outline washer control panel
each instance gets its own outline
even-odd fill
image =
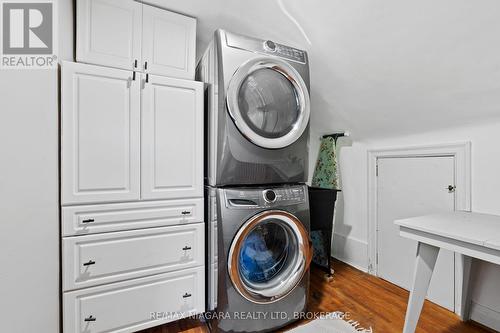
[[[302,203],[306,202],[306,195],[307,197],[306,187],[302,185],[295,186],[284,186],[273,188],[250,188],[236,189],[230,188],[225,190],[226,208],[263,208],[284,206]]]

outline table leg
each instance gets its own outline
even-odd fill
[[[474,260],[470,257],[462,254],[463,260],[463,274],[462,291],[461,308],[460,315],[462,320],[466,322],[469,318],[470,312],[470,290],[471,272],[471,268]]]
[[[434,268],[439,252],[439,248],[431,245],[419,242],[418,244],[413,283],[409,299],[404,326],[403,333],[414,333],[416,328],[428,289]]]

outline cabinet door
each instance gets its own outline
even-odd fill
[[[150,199],[196,197],[203,197],[203,84],[199,82],[182,80],[150,75],[148,82],[144,82],[144,88],[142,92],[142,165],[141,190],[143,199]]]
[[[144,70],[148,73],[192,80],[194,80],[195,66],[196,19],[174,13],[144,4],[143,9],[143,47],[142,51]]]
[[[132,80],[132,72],[115,69],[68,62],[64,62],[62,68],[62,121],[62,171],[62,204],[91,203],[136,200],[140,198],[140,80]]]
[[[133,70],[136,59],[138,67],[141,62],[142,6],[139,2],[129,0],[125,1],[121,0],[77,0],[77,61],[82,62]]]
[[[204,265],[205,260],[204,251],[204,223],[196,223],[187,225],[142,229],[63,238],[63,253],[62,258],[63,278],[63,291],[78,289],[135,278]]]
[[[160,325],[204,312],[205,286],[205,267],[199,267],[161,274],[95,287],[63,293],[63,332],[68,333],[123,333],[136,332],[151,327]]]

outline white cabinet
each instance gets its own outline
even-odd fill
[[[77,0],[77,60],[83,62],[97,64],[125,69],[133,70],[135,66],[135,61],[139,62],[141,58],[142,3],[134,1],[112,0]]]
[[[143,199],[163,199],[193,197],[203,197],[203,84],[199,82],[182,80],[150,75],[148,81],[143,88],[142,103],[142,177],[141,191]]]
[[[77,0],[77,60],[82,63],[63,62],[61,77],[61,188],[63,327],[65,333],[134,332],[205,311],[205,229],[203,203],[203,137],[204,85],[194,81],[195,61],[196,20],[133,0]]]
[[[168,273],[95,287],[64,293],[63,298],[63,327],[65,333],[119,333],[134,332],[199,313],[204,311],[205,286],[204,281],[205,272],[203,267],[197,267]]]
[[[195,67],[196,19],[174,13],[155,7],[144,5],[143,10],[142,53],[142,57],[146,72],[153,74],[179,78],[194,79]]]
[[[131,70],[166,76],[194,80],[195,64],[196,19],[131,0],[77,0],[77,60],[82,62]]]
[[[140,200],[140,85],[139,80],[133,80],[133,74],[129,71],[65,62],[62,68],[62,120],[62,204],[69,204]]]
[[[203,84],[199,82],[168,78],[97,66],[65,62],[62,68],[62,205],[157,199],[175,199],[203,197]]]

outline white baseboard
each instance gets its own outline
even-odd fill
[[[472,301],[470,311],[470,319],[479,323],[485,326],[493,329],[500,332],[500,313],[496,311],[479,304]]]
[[[337,259],[367,273],[368,267],[368,259],[367,255],[368,247],[368,243],[351,237],[342,235],[336,233],[333,235],[332,250],[332,256]]]

